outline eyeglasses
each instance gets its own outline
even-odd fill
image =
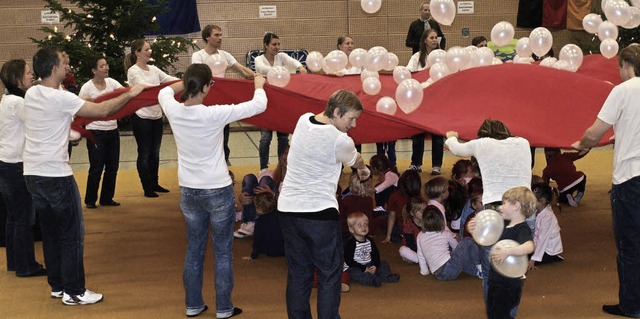
[[[209,86],[213,86],[215,82],[212,78],[209,83]]]

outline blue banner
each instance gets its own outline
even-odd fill
[[[157,31],[152,33],[148,33],[148,35],[177,35],[198,32],[201,30],[198,16],[196,0],[167,0],[167,6],[169,7],[169,11],[161,16],[157,17],[157,21],[161,28]],[[153,0],[147,0],[152,3],[156,1]]]

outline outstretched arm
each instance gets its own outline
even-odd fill
[[[598,142],[602,139],[603,135],[613,126],[603,121],[598,118],[585,132],[581,140],[574,143],[572,145],[573,148],[579,150],[585,150],[596,146]]]

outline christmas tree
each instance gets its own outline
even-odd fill
[[[158,30],[157,17],[167,12],[166,0],[159,0],[152,3],[142,0],[70,0],[66,1],[78,7],[73,9],[63,7],[59,0],[45,0],[45,7],[60,14],[60,20],[64,25],[64,30],[48,27],[40,28],[48,35],[43,39],[29,38],[40,47],[55,46],[69,54],[73,73],[80,85],[93,76],[84,65],[89,58],[99,54],[104,55],[110,66],[110,76],[123,84],[126,79],[126,72],[123,62],[131,42],[145,37],[145,33],[153,32]],[[177,59],[177,55],[196,45],[183,37],[174,36],[170,37],[160,35],[150,42],[152,50],[153,64],[168,73],[169,69]]]

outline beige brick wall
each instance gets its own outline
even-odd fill
[[[382,0],[382,8],[376,14],[367,14],[360,7],[360,0],[274,0],[270,1],[236,0],[198,0],[198,8],[201,25],[216,24],[223,28],[224,35],[223,48],[235,56],[240,63],[245,63],[245,55],[248,50],[261,48],[262,37],[265,31],[270,31],[280,35],[282,42],[282,48],[302,48],[321,51],[324,55],[334,49],[337,37],[342,34],[349,34],[353,36],[356,46],[368,49],[373,46],[380,45],[397,54],[401,64],[407,64],[412,51],[404,46],[407,29],[411,21],[418,17],[418,8],[422,0]],[[37,48],[27,37],[44,38],[44,33],[38,30],[42,26],[40,22],[40,11],[45,9],[43,1],[33,0],[0,0],[0,64],[12,58],[25,58],[28,62]],[[442,26],[447,40],[447,46],[467,46],[475,35],[484,35],[489,38],[491,29],[495,23],[505,20],[515,25],[518,0],[475,0],[475,13],[471,15],[458,15],[451,26]],[[557,54],[560,48],[571,41],[573,31],[552,31],[554,38],[554,49]],[[275,5],[277,9],[277,19],[259,19],[258,14],[260,5]],[[175,66],[177,70],[183,70],[190,62],[190,53],[183,55]],[[516,38],[527,36],[531,30],[516,28]],[[465,27],[470,28],[470,38],[463,38],[460,30]],[[198,45],[202,47],[203,43],[198,34],[191,34],[189,38],[198,39]]]

